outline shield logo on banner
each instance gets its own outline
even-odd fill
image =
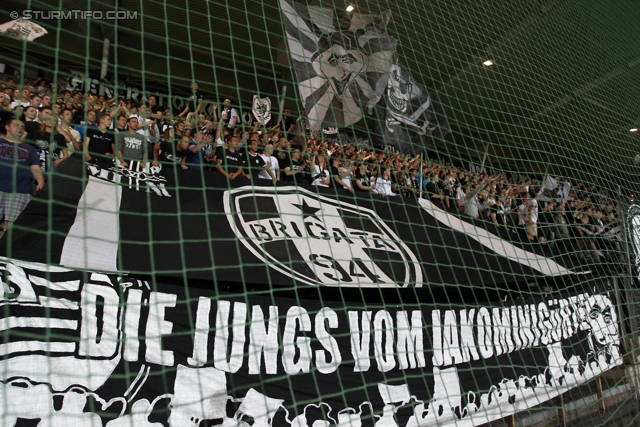
[[[271,119],[271,102],[270,98],[259,98],[256,94],[253,97],[252,111],[255,118],[258,122],[264,125],[268,123]]]
[[[226,214],[232,229],[243,244],[252,254],[272,268],[301,283],[314,286],[369,287],[384,288],[422,286],[423,274],[415,255],[396,234],[373,210],[316,194],[302,188],[261,188],[243,187],[225,192],[224,201]]]

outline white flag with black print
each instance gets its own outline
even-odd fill
[[[571,186],[570,182],[568,180],[560,181],[548,175],[547,175],[540,190],[537,195],[538,200],[546,201],[567,202]]]
[[[253,95],[252,111],[253,115],[257,121],[262,125],[267,125],[271,120],[271,102],[270,98],[261,98],[257,95]]]
[[[396,40],[388,35],[385,28],[390,16],[387,12],[381,16],[349,13],[343,10],[325,8],[290,3],[286,0],[280,0],[292,65],[297,79],[299,94],[312,130],[319,130],[331,126],[340,128],[352,125],[361,120],[365,114],[372,114],[373,106],[381,99],[396,47]]]

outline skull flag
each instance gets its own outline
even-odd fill
[[[408,71],[397,64],[392,64],[385,93],[385,103],[377,107],[378,127],[378,134],[381,138],[376,145],[383,146],[392,146],[397,152],[417,154],[433,148],[433,139],[443,138],[449,133],[450,129],[444,110],[436,95],[428,92],[414,81]]]
[[[332,127],[340,128],[352,125],[360,121],[365,113],[371,114],[374,106],[381,99],[393,60],[397,41],[388,35],[385,28],[390,16],[387,12],[382,16],[357,14],[344,11],[290,3],[286,0],[280,0],[292,66],[295,71],[299,93],[312,131]]]

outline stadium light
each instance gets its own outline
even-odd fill
[[[352,12],[355,8],[355,6],[351,4],[348,4],[347,8],[346,6],[346,11],[348,12]]]
[[[628,131],[633,132],[637,132],[638,130],[638,128],[632,128]]]
[[[489,67],[487,66],[491,66],[495,64],[494,63],[492,60],[488,59],[483,62],[483,65]]]

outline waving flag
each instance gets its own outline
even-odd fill
[[[397,151],[404,153],[418,154],[434,147],[433,139],[443,138],[449,133],[450,129],[444,110],[436,94],[430,93],[419,85],[415,81],[407,70],[396,63],[391,66],[385,93],[385,102],[376,107],[378,120],[378,134],[381,138],[376,145],[383,146],[391,146]]]
[[[387,34],[385,28],[389,18],[389,13],[382,16],[357,14],[344,11],[290,3],[284,0],[280,2],[293,67],[295,71],[300,96],[312,130],[318,130],[331,126],[339,128],[351,125],[361,120],[365,113],[371,113],[375,104],[380,100],[386,84],[397,42]]]

